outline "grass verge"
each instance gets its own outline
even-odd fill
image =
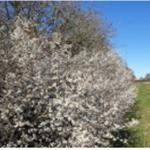
[[[119,137],[121,138],[119,139],[128,139],[128,142],[124,144],[125,143],[120,142],[119,140],[114,143],[113,142],[114,147],[150,147],[150,82],[138,82],[137,85],[138,93],[135,105],[131,108],[131,111],[126,114],[125,118],[127,122],[132,120],[132,118],[139,120],[139,124],[135,126],[121,130],[114,134]]]
[[[137,97],[138,103],[138,108],[137,115],[140,116],[140,122],[137,128],[138,128],[138,134],[140,138],[141,142],[141,143],[142,144],[137,146],[146,147],[150,147],[150,82],[142,82],[144,83],[139,83],[137,84],[138,88],[138,99]]]

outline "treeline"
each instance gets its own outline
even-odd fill
[[[105,147],[112,146],[116,142],[122,143],[128,145],[127,139],[120,134],[120,130],[126,128],[126,123],[125,114],[129,111],[135,100],[136,93],[135,87],[133,83],[134,77],[132,72],[111,47],[109,41],[110,29],[99,15],[93,11],[89,10],[82,10],[79,4],[70,2],[24,2],[6,1],[0,3],[0,88],[0,146],[3,147]]]

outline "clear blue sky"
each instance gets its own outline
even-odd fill
[[[116,48],[119,54],[128,65],[134,72],[137,77],[143,76],[147,73],[150,73],[150,2],[106,2],[102,1],[100,2],[82,2],[82,7],[85,8],[90,8],[94,9],[103,13],[105,19],[112,24],[115,31],[115,35],[112,39],[113,46]]]

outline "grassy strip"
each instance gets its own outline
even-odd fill
[[[129,147],[150,147],[150,82],[139,82],[138,84],[137,82],[138,93],[137,102],[132,110],[133,111],[129,113],[128,117],[133,117],[138,119],[139,120],[139,124],[135,127],[129,129],[130,134],[131,136],[129,142]]]
[[[150,147],[150,82],[146,82],[144,83],[138,83],[138,85],[137,85],[139,89],[138,94],[138,98],[139,106],[138,104],[139,109],[137,113],[138,116],[140,116],[140,124],[138,126],[138,130],[139,136],[142,142],[141,141],[141,146],[144,147]]]
[[[132,118],[138,119],[139,120],[139,124],[135,126],[125,129],[118,131],[119,132],[114,134],[117,134],[115,135],[120,137],[120,139],[128,139],[128,141],[126,144],[119,142],[121,141],[115,141],[117,142],[113,143],[114,147],[150,147],[150,82],[137,82],[138,94],[137,99],[135,104],[131,109],[131,110],[125,117],[127,120],[128,121],[132,120]]]

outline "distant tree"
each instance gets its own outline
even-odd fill
[[[144,79],[149,80],[150,80],[150,73],[148,73],[146,74]]]
[[[145,78],[141,77],[140,76],[139,80],[143,80]]]

